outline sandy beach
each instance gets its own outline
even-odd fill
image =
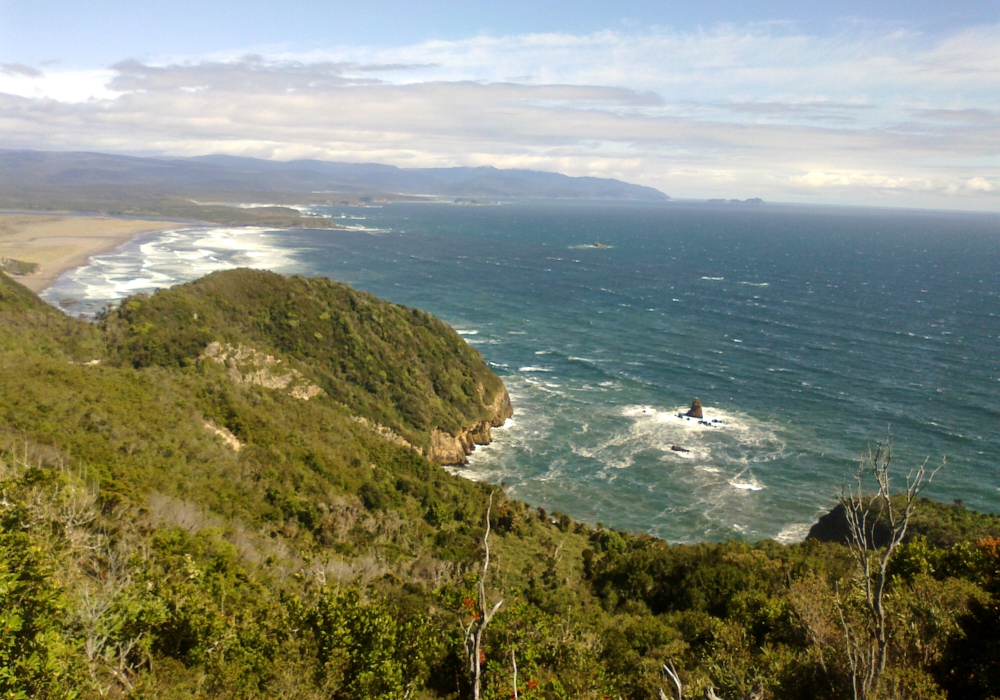
[[[35,263],[41,267],[30,274],[13,274],[14,278],[36,293],[45,289],[63,272],[85,264],[90,256],[112,250],[139,234],[179,226],[178,222],[143,220],[119,219],[107,217],[48,214],[0,214],[0,260],[7,258],[25,263]]]

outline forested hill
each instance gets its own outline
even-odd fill
[[[482,698],[543,699],[655,698],[668,685],[662,666],[675,667],[690,699],[712,686],[722,698],[740,698],[759,682],[767,698],[850,698],[851,658],[842,630],[864,636],[866,610],[855,563],[844,545],[814,540],[788,547],[769,541],[679,545],[583,523],[506,498],[502,488],[453,478],[437,462],[485,435],[509,410],[501,383],[453,330],[423,312],[393,305],[329,281],[240,270],[125,301],[94,325],[68,317],[0,274],[0,695],[12,698],[208,698],[471,699],[473,681],[465,634],[485,619],[481,608],[501,604],[482,636]],[[966,515],[960,507],[921,503],[923,523],[892,559],[887,613],[891,634],[887,666],[874,697],[983,700],[1000,694],[1000,532],[997,517]],[[482,589],[484,528],[490,496],[490,563]],[[837,540],[837,521],[826,534]]]
[[[458,436],[469,428],[501,425],[511,412],[503,385],[475,351],[452,329],[426,312],[394,305],[327,279],[290,278],[249,269],[214,274],[192,283],[157,292],[152,298],[132,297],[102,320],[111,361],[137,368],[156,366],[176,368],[221,365],[242,382],[280,382],[294,376],[287,389],[316,392],[317,402],[332,401],[347,407],[351,413],[388,428],[432,457],[432,435]]]

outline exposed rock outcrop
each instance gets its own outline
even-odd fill
[[[308,400],[322,393],[322,389],[308,381],[298,370],[288,367],[279,367],[282,360],[247,346],[241,345],[235,347],[227,343],[213,342],[208,344],[199,358],[199,361],[209,360],[227,367],[229,378],[236,383],[258,385],[270,389],[287,390],[288,395],[301,400]]]
[[[697,419],[703,419],[703,410],[702,405],[700,399],[695,398],[692,403],[690,408],[686,415]]]
[[[491,428],[502,426],[514,413],[506,390],[500,390],[489,407],[490,418],[460,431],[456,436],[437,428],[432,432],[430,452],[428,456],[431,460],[443,465],[463,465],[467,463],[467,457],[474,449],[476,445],[486,445],[492,441]]]
[[[423,456],[424,453],[423,449],[412,444],[404,438],[388,427],[360,416],[352,416],[350,419],[359,424],[364,426],[385,439],[395,444],[412,449]]]
[[[233,433],[226,428],[218,426],[210,421],[205,421],[204,427],[222,439],[224,443],[236,452],[238,452],[242,449],[243,445]]]

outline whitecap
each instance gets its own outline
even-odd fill
[[[537,366],[523,366],[519,368],[519,372],[552,372],[553,370],[549,368]]]
[[[149,292],[202,277],[213,272],[241,267],[288,272],[298,271],[298,264],[292,256],[298,252],[279,245],[275,230],[255,227],[190,227],[161,231],[129,242],[112,252],[91,257],[85,265],[65,273],[41,296],[50,302],[69,295],[83,302],[73,309],[74,313],[88,313],[136,292]]]
[[[702,280],[711,281],[724,281],[725,277],[716,277],[702,276],[701,278]]]
[[[339,230],[353,231],[367,233],[387,233],[391,232],[391,229],[373,227],[369,227],[358,225],[341,225]]]
[[[729,485],[738,490],[751,491],[759,491],[765,489],[764,485],[760,483],[749,469],[748,467],[728,481]],[[745,474],[749,474],[748,478],[740,479]]]
[[[473,330],[455,329],[455,332],[461,335],[476,335],[480,332],[477,330]]]
[[[784,544],[794,544],[805,540],[812,526],[812,523],[797,523],[788,525],[779,531],[779,533],[774,537],[775,541]]]
[[[472,482],[481,481],[492,481],[490,473],[456,466],[443,465],[443,468],[449,473]]]

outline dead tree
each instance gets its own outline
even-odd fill
[[[662,665],[665,673],[675,686],[676,695],[675,696],[675,700],[683,700],[683,685],[672,663]],[[659,700],[667,700],[669,699],[661,687],[658,691]]]
[[[511,656],[513,671],[513,694],[514,700],[518,700],[517,668],[515,651],[512,647],[511,652]]]
[[[488,625],[503,603],[502,599],[495,603],[491,608],[488,604],[485,589],[485,581],[487,577],[490,561],[489,535],[491,530],[490,518],[493,496],[491,491],[486,516],[486,527],[483,539],[484,553],[483,569],[478,584],[478,603],[479,609],[466,630],[465,637],[466,649],[469,659],[473,685],[473,700],[479,700],[481,692],[481,677],[483,656],[482,651],[483,636]]]
[[[663,664],[663,670],[673,684],[675,689],[675,700],[683,700],[684,691],[682,682],[675,668],[672,663]],[[763,684],[758,680],[753,685],[750,690],[741,697],[741,700],[763,700]],[[710,685],[704,691],[704,700],[722,700],[715,692],[713,687]],[[659,700],[670,700],[662,688],[658,690]]]
[[[895,551],[904,538],[919,494],[943,466],[944,462],[928,475],[926,461],[907,475],[905,490],[894,504],[891,492],[892,437],[888,434],[884,443],[878,443],[874,449],[870,446],[860,461],[857,470],[841,487],[840,504],[843,508],[849,532],[848,545],[855,567],[862,600],[862,621],[853,624],[838,598],[838,609],[852,685],[852,700],[867,700],[877,693],[880,680],[887,664],[890,639],[885,597],[889,564]],[[874,481],[874,494],[865,497],[865,488]]]

